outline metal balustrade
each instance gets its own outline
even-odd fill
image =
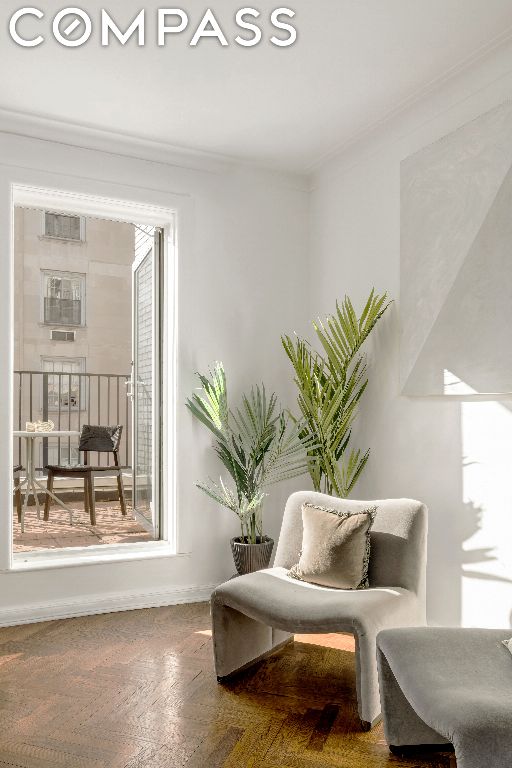
[[[123,424],[123,431],[119,455],[123,468],[131,468],[131,402],[127,395],[130,375],[30,371],[14,371],[13,429],[24,430],[26,423],[40,420],[53,422],[56,430],[74,430],[79,432],[84,424],[106,425]],[[46,432],[40,441],[40,455],[35,457],[39,472],[47,463],[78,463],[78,438],[68,437],[57,438]],[[110,454],[92,454],[89,462],[102,466],[113,462]],[[14,464],[23,464],[22,440],[14,438]]]

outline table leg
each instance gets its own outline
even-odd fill
[[[28,502],[29,490],[30,486],[28,481],[26,481],[26,488],[24,497],[22,505],[21,518],[21,533],[24,534],[25,513],[28,506]]]
[[[35,460],[35,440],[30,440],[31,446],[31,460],[32,478],[34,482],[35,479],[35,469],[36,465]],[[39,499],[38,500],[37,489],[32,481],[32,491],[34,498],[37,514],[37,519],[39,520],[41,519]]]
[[[38,519],[42,518],[38,494],[38,489],[44,493],[49,495],[57,504],[68,512],[69,516],[70,525],[73,525],[73,510],[64,503],[53,491],[49,491],[44,483],[42,483],[35,477],[35,450],[34,446],[35,440],[31,437],[25,437],[26,469],[26,477],[24,482],[19,484],[20,491],[25,490],[21,514],[21,532],[24,533],[25,529],[25,514],[27,509],[30,492],[33,494],[37,512]]]
[[[26,472],[26,489],[22,507],[21,520],[21,533],[25,533],[25,514],[28,507],[28,501],[32,483],[31,481],[32,477],[32,462],[33,458],[32,447],[32,440],[29,438],[25,438],[24,441],[25,445],[26,465],[27,465]]]
[[[65,509],[68,513],[70,517],[70,525],[74,524],[73,523],[73,510],[69,507],[57,496],[53,492],[48,490],[47,487],[42,484],[36,479],[34,477],[34,483],[42,489],[46,493],[52,497],[55,502],[59,504],[59,506]]]

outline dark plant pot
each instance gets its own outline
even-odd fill
[[[242,575],[267,568],[269,564],[272,553],[274,542],[271,538],[264,536],[262,540],[255,544],[250,544],[243,541],[241,537],[236,537],[231,540],[231,547],[234,561],[238,574]]]

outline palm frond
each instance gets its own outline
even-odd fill
[[[359,404],[368,384],[365,356],[359,351],[379,320],[390,305],[386,292],[381,297],[372,289],[359,318],[348,295],[341,303],[337,302],[335,314],[312,324],[324,353],[315,352],[309,343],[298,337],[282,336],[282,345],[293,367],[298,391],[297,402],[301,417],[301,427],[300,436],[307,454],[308,469],[315,489],[342,496],[348,495],[357,481],[368,459],[369,453],[351,450],[346,459],[354,421],[357,416]]]
[[[218,440],[225,440],[229,432],[229,416],[226,379],[224,368],[222,362],[216,362],[210,372],[210,377],[197,373],[203,393],[202,397],[195,393],[186,401],[186,405],[195,417],[205,425]]]
[[[202,392],[187,399],[187,406],[193,415],[210,430],[214,437],[214,450],[233,482],[234,490],[227,487],[221,477],[218,483],[211,481],[195,484],[218,503],[236,513],[241,523],[242,535],[254,542],[257,535],[262,535],[261,508],[267,486],[307,472],[312,460],[311,455],[307,453],[308,448],[313,446],[313,434],[303,422],[292,419],[289,413],[278,407],[275,392],[268,396],[263,384],[253,387],[249,393],[242,395],[240,406],[231,411],[228,406],[226,378],[222,363],[216,363],[207,376],[198,374]]]

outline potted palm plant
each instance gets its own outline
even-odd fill
[[[303,426],[291,419],[285,410],[278,407],[275,392],[268,398],[263,384],[253,387],[250,393],[242,395],[240,408],[229,409],[225,370],[222,363],[216,362],[208,376],[199,374],[200,392],[187,399],[186,405],[194,416],[209,429],[214,438],[213,447],[231,480],[230,486],[220,477],[219,481],[196,482],[196,486],[221,505],[237,515],[240,525],[240,535],[231,540],[234,561],[239,575],[269,566],[274,541],[263,533],[262,508],[267,488],[272,484],[304,474],[309,469],[304,440],[299,436]]]
[[[368,383],[366,359],[360,349],[390,305],[387,294],[378,295],[373,288],[359,317],[349,297],[336,304],[336,313],[327,317],[326,321],[312,324],[323,350],[323,354],[313,349],[309,342],[298,337],[282,336],[282,342],[286,353],[293,366],[298,394],[297,402],[301,415],[301,436],[308,454],[309,464],[308,468],[315,491],[344,498],[348,496],[357,482],[369,458],[369,449],[363,452],[350,446],[352,427],[357,415],[360,402]]]

